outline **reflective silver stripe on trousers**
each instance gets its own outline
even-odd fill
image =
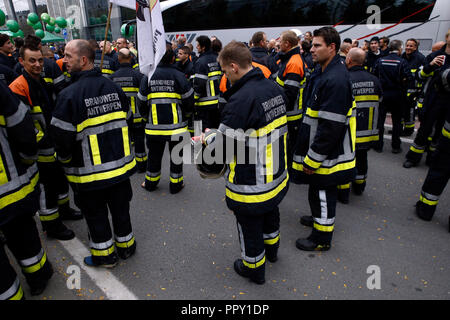
[[[251,264],[255,264],[263,259],[265,255],[265,250],[259,255],[256,257],[250,257],[246,256],[245,246],[244,237],[241,225],[238,223],[237,222],[239,236],[240,238],[241,251],[241,255],[242,259]]]
[[[170,172],[170,177],[174,178],[172,179],[177,179],[183,177],[183,173],[182,172],[180,173],[174,173]]]
[[[115,235],[115,241],[121,243],[125,243],[131,240],[134,236],[133,232],[132,231],[129,235],[122,237],[117,237],[119,236]]]
[[[161,171],[160,171],[156,173],[152,173],[148,171],[147,170],[146,175],[149,177],[157,177],[161,175]]]
[[[90,244],[90,248],[100,250],[104,250],[110,248],[112,245],[113,247],[113,241],[112,239],[102,243],[95,243],[91,241]]]
[[[19,291],[20,285],[20,281],[18,276],[17,276],[13,284],[9,289],[4,292],[0,294],[0,300],[6,300],[12,297]]]
[[[279,237],[280,231],[278,230],[274,232],[269,234],[263,234],[263,239],[273,239],[277,237],[278,235]]]
[[[365,180],[367,177],[367,175],[356,175],[355,178],[355,180]]]
[[[42,247],[40,251],[36,256],[27,259],[21,260],[19,262],[21,266],[25,268],[36,264],[39,263],[42,259],[45,253],[44,249]]]
[[[440,197],[441,196],[437,196],[424,192],[425,191],[421,191],[422,196],[431,201],[438,201]]]
[[[314,221],[321,225],[329,225],[334,224],[335,220],[335,218],[328,219],[328,213],[327,202],[326,191],[324,190],[319,190],[319,195],[321,210],[321,218],[314,217]]]
[[[330,168],[340,163],[352,161],[355,157],[355,153],[354,152],[352,153],[340,155],[337,159],[328,160],[324,160],[321,165],[322,168]],[[303,163],[305,156],[298,155],[294,155],[294,156],[293,160],[297,163]]]

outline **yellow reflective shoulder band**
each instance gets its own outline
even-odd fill
[[[112,70],[106,69],[102,69],[102,73],[107,74],[114,74],[114,71]]]
[[[443,136],[449,139],[450,139],[450,132],[448,131],[444,128],[443,128],[442,132]]]
[[[32,106],[31,109],[30,113],[33,114],[43,113],[42,112],[42,110],[40,106]]]
[[[105,123],[113,120],[117,120],[122,119],[126,120],[127,116],[127,114],[123,111],[119,111],[111,113],[105,115],[88,119],[77,125],[77,132],[81,132],[84,129],[88,127],[97,125]]]
[[[139,65],[137,62],[135,65],[134,64],[132,68],[134,69],[139,67]]]
[[[284,87],[284,81],[283,81],[278,77],[277,76],[276,81],[280,86]]]
[[[53,79],[51,78],[43,78],[46,83],[53,83]]]

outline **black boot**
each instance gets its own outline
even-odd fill
[[[365,190],[366,182],[362,183],[357,183],[353,182],[352,185],[352,192],[356,195],[362,195],[364,191]]]
[[[88,256],[84,258],[84,264],[91,267],[97,267],[112,268],[116,266],[118,261],[118,257],[116,253],[114,252],[106,257],[91,256]]]
[[[328,251],[331,247],[331,243],[319,243],[317,240],[316,242],[315,238],[311,235],[306,238],[300,238],[296,240],[296,246],[299,250],[308,251]]]
[[[342,203],[344,204],[348,204],[349,202],[350,187],[345,189],[338,189],[338,195],[337,200]]]
[[[59,213],[62,220],[79,220],[83,219],[83,216],[81,212],[75,209],[71,208],[68,202],[60,206],[59,207]]]
[[[61,240],[70,240],[74,238],[75,236],[74,232],[66,227],[62,222],[62,221],[58,219],[55,221],[49,222],[45,224],[45,229],[47,236],[47,237],[56,239]]]
[[[425,221],[431,221],[435,211],[436,207],[437,206],[430,206],[420,201],[419,200],[416,204],[416,213],[419,218]]]
[[[123,248],[117,247],[117,253],[120,258],[124,260],[128,259],[130,257],[135,254],[137,244],[135,239],[133,244],[128,248]]]
[[[236,273],[243,277],[249,278],[251,281],[257,284],[261,285],[265,283],[265,264],[253,270],[252,269],[245,266],[242,259],[237,259],[234,263],[234,269]]]
[[[269,261],[273,263],[277,261],[278,259],[277,255],[279,247],[280,241],[278,241],[278,242],[272,245],[265,245],[265,251],[266,257]]]
[[[170,183],[169,187],[171,195],[172,194],[176,194],[180,192],[184,187],[184,183],[178,183],[176,184]]]
[[[33,279],[27,278],[27,282],[30,288],[30,294],[33,296],[39,295],[43,293],[47,286],[49,279],[52,277],[53,273],[53,269],[51,263],[47,260],[44,266],[41,270],[37,271],[39,272],[38,279],[34,274]]]
[[[313,227],[313,225],[314,221],[312,216],[311,215],[307,216],[305,215],[300,218],[300,223],[305,226],[309,227]]]

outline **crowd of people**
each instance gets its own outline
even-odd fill
[[[363,195],[368,174],[368,150],[383,152],[384,128],[387,112],[392,114],[392,153],[401,153],[401,137],[413,134],[417,116],[421,124],[404,162],[405,169],[417,166],[425,152],[430,169],[416,206],[418,216],[426,221],[431,219],[450,175],[450,29],[444,42],[435,43],[432,54],[425,57],[420,53],[418,39],[408,39],[405,44],[399,40],[375,37],[360,46],[358,40],[342,39],[333,27],[323,27],[303,35],[296,29],[284,31],[279,38],[269,40],[264,32],[256,32],[248,43],[233,41],[224,46],[219,38],[202,35],[195,39],[196,48],[183,37],[166,44],[166,52],[150,79],[139,71],[138,54],[132,43],[121,37],[115,41],[73,40],[62,48],[42,45],[38,37],[30,36],[12,41],[7,35],[0,35],[0,90],[3,101],[0,113],[0,225],[2,237],[22,269],[32,295],[40,295],[54,271],[42,245],[33,215],[37,212],[47,237],[67,241],[76,236],[62,221],[85,219],[89,231],[90,253],[83,262],[90,267],[114,267],[119,259],[127,259],[135,253],[137,244],[130,219],[131,177],[135,172],[145,173],[141,187],[150,193],[156,190],[161,179],[162,160],[166,144],[170,151],[170,193],[177,194],[184,188],[183,165],[176,157],[183,158],[183,148],[178,147],[184,138],[197,149],[196,156],[214,155],[214,161],[194,162],[202,177],[224,177],[226,182],[226,204],[236,217],[241,248],[241,258],[233,262],[236,273],[258,284],[265,283],[265,261],[276,262],[280,240],[280,215],[278,207],[287,193],[290,183],[309,184],[308,198],[311,214],[300,218],[301,223],[312,228],[309,237],[297,239],[296,248],[305,251],[326,251],[331,248],[335,222],[337,202],[348,203],[351,189],[355,195]],[[25,297],[19,278],[10,264],[2,243],[0,250],[0,299],[21,299]],[[72,190],[77,210],[70,206],[69,185]]]

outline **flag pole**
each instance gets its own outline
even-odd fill
[[[110,2],[109,4],[109,8],[107,20],[105,31],[105,38],[103,47],[102,52],[100,68],[101,71],[103,67],[103,65],[104,57],[106,49],[106,45],[108,32],[109,31],[110,23],[112,8],[113,3]]]

